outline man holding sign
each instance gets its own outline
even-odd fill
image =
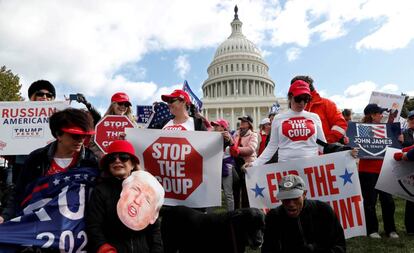
[[[290,252],[318,252],[321,250],[332,252],[346,252],[344,232],[338,219],[331,207],[327,203],[317,200],[310,200],[306,199],[307,190],[304,182],[302,178],[296,175],[286,175],[278,182],[279,191],[276,198],[282,201],[282,205],[268,212],[266,216],[266,227],[264,235],[264,241],[261,253]]]

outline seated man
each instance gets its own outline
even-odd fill
[[[332,208],[324,202],[306,199],[306,188],[303,179],[295,175],[287,175],[278,183],[279,187],[277,198],[282,201],[282,205],[269,211],[266,216],[264,239],[261,253],[292,252],[346,252],[346,247],[343,229],[340,224]]]

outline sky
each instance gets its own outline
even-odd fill
[[[414,96],[414,86],[410,77],[414,72],[412,61],[414,57],[414,14],[414,0],[295,0],[289,1],[267,0],[159,0],[79,1],[34,0],[28,1],[0,0],[0,65],[4,65],[20,77],[22,88],[21,93],[27,100],[27,89],[34,80],[43,79],[51,81],[56,87],[58,101],[72,93],[83,93],[90,102],[102,112],[106,111],[113,93],[121,91],[129,95],[133,105],[150,105],[154,101],[160,101],[160,96],[182,86],[183,81],[187,80],[194,92],[202,98],[201,86],[207,78],[207,68],[213,59],[216,48],[230,35],[235,6],[237,3],[239,19],[243,22],[243,34],[258,46],[269,68],[269,75],[275,83],[275,97],[285,97],[292,77],[305,74],[313,77],[315,87],[322,96],[332,99],[341,108],[350,108],[360,113],[368,102],[372,91],[399,94],[403,93]]]

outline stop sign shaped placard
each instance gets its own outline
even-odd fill
[[[107,154],[107,149],[112,141],[120,139],[120,134],[124,132],[125,128],[133,128],[134,126],[127,116],[117,115],[106,115],[102,120],[98,122],[95,128],[96,133],[94,137],[94,141],[103,152]]]
[[[155,176],[163,186],[165,191],[165,197],[174,199],[185,200],[202,183],[203,169],[203,158],[197,151],[188,141],[186,138],[174,137],[160,137],[150,145],[143,153],[145,169]]]

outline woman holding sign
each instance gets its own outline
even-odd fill
[[[92,194],[87,213],[87,231],[89,242],[89,252],[106,253],[138,252],[142,253],[149,252],[155,253],[163,251],[159,221],[157,220],[159,211],[163,203],[164,197],[164,190],[155,177],[145,171],[139,170],[139,160],[136,155],[132,144],[125,140],[118,140],[111,143],[108,148],[108,153],[100,160],[100,165],[105,172],[110,175],[106,179],[97,186]]]
[[[164,102],[168,103],[169,110],[174,117],[170,120],[166,121],[161,124],[160,128],[164,130],[195,131],[206,131],[207,129],[204,123],[202,118],[195,116],[195,108],[191,101],[188,93],[180,89],[176,89],[170,94],[160,96]]]
[[[396,232],[396,228],[394,219],[395,205],[394,201],[391,195],[385,192],[375,189],[376,184],[380,173],[383,161],[382,159],[360,159],[359,166],[359,175],[362,193],[364,201],[364,207],[366,222],[367,233],[371,238],[380,239],[381,237],[378,232],[378,221],[375,208],[378,196],[380,200],[385,233],[391,238],[399,238],[399,236]],[[379,107],[377,104],[368,104],[364,110],[364,116],[362,120],[363,123],[381,123],[382,115],[387,109]]]
[[[317,139],[326,142],[322,127],[321,121],[318,115],[304,110],[305,106],[311,99],[311,93],[308,84],[301,80],[296,80],[290,87],[288,94],[289,109],[286,113],[277,115],[272,122],[270,140],[267,146],[263,152],[254,162],[246,166],[256,166],[263,165],[272,158],[276,151],[278,151],[280,162],[306,157],[316,156],[322,151],[321,147],[317,144]]]

